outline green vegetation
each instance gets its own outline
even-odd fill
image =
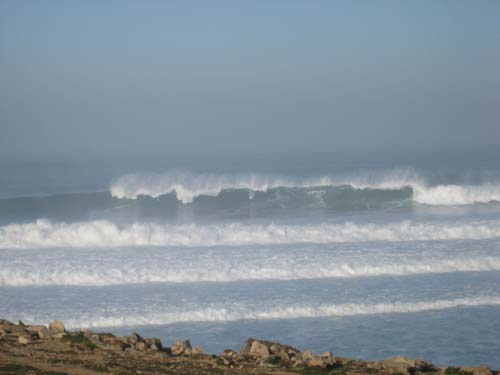
[[[72,344],[76,345],[80,345],[88,349],[93,350],[98,348],[99,347],[92,342],[80,332],[81,333],[79,333],[75,335],[68,335],[64,337],[64,340],[68,341]]]
[[[65,373],[50,371],[46,371],[32,367],[33,366],[26,365],[12,364],[8,364],[0,365],[0,374],[5,375],[68,375]]]
[[[458,367],[447,367],[445,371],[445,375],[472,375],[472,372],[465,371]]]
[[[331,371],[332,370],[328,368],[314,367],[304,367],[304,368],[294,371],[299,374],[304,375],[329,375]]]

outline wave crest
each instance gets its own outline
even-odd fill
[[[25,262],[14,267],[0,259],[0,286],[99,286],[158,283],[232,282],[246,280],[291,280],[375,277],[380,276],[399,276],[459,272],[471,272],[500,271],[500,258],[488,256],[472,259],[465,256],[443,259],[436,257],[428,257],[424,259],[408,260],[401,256],[380,256],[376,259],[371,258],[361,261],[354,259],[338,259],[337,254],[322,254],[318,256],[308,252],[308,256],[299,257],[295,254],[276,252],[269,254],[254,253],[258,259],[248,259],[226,254],[210,255],[210,266],[207,266],[207,254],[185,257],[182,253],[174,257],[169,254],[164,257],[151,256],[121,257],[119,262],[93,255],[93,261],[89,262],[81,260],[77,263],[60,254],[57,264],[50,258],[37,259],[36,267],[32,262]]]
[[[261,225],[257,224],[245,225],[240,223],[203,225],[194,224],[184,225],[175,225],[151,223],[138,223],[121,225],[104,220],[70,223],[54,223],[47,220],[37,220],[36,222],[25,224],[10,224],[0,228],[0,248],[7,249],[51,248],[64,247],[107,247],[152,246],[200,247],[215,246],[268,245],[298,243],[331,243],[342,242],[434,240],[481,239],[495,238],[500,237],[500,220],[490,220],[463,222],[417,222],[407,221],[384,224],[359,224],[348,222],[341,224],[322,223],[318,224],[296,225],[277,224]]]
[[[255,192],[265,192],[277,188],[305,189],[323,187],[331,187],[348,186],[355,189],[400,190],[407,188],[411,188],[413,192],[413,201],[420,204],[433,205],[465,205],[477,203],[488,203],[494,201],[500,202],[500,182],[487,182],[476,185],[462,185],[450,184],[430,185],[420,176],[412,170],[397,170],[389,172],[365,173],[344,177],[324,176],[297,178],[272,174],[220,174],[206,173],[196,174],[189,172],[170,171],[164,174],[130,174],[119,177],[111,183],[110,190],[113,197],[135,199],[141,195],[155,198],[173,192],[182,203],[191,203],[198,196],[216,196],[225,190],[238,189],[248,190],[250,200]]]
[[[157,325],[192,322],[221,322],[247,320],[262,320],[337,317],[364,315],[413,313],[426,311],[450,309],[455,308],[500,305],[500,296],[480,296],[469,298],[461,298],[445,300],[409,302],[392,302],[372,304],[366,303],[357,303],[322,305],[302,305],[280,306],[264,310],[250,310],[237,305],[229,305],[223,308],[217,307],[178,312],[167,312],[163,313],[153,312],[130,316],[126,314],[118,316],[96,317],[65,320],[66,326],[71,329],[83,327],[88,328]]]

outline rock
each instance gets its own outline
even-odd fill
[[[397,356],[389,358],[388,358],[381,361],[382,366],[387,369],[405,369],[409,368],[414,367],[416,363],[415,360],[407,357],[401,356]]]
[[[395,373],[412,374],[416,372],[428,372],[436,370],[435,366],[431,363],[420,359],[414,359],[402,356],[396,356],[381,361],[380,364],[382,368],[390,372]],[[376,368],[374,365],[372,368]]]
[[[190,343],[189,340],[178,340],[180,341],[175,342],[170,349],[172,355],[190,355],[192,352],[192,348]]]
[[[306,364],[302,359],[300,356],[294,356],[296,357],[292,357],[291,362],[293,367],[302,367],[306,365]]]
[[[200,355],[204,353],[203,349],[200,347],[196,347],[192,349],[192,355]]]
[[[219,355],[222,356],[223,356],[234,359],[235,360],[239,358],[239,354],[236,352],[230,349],[226,349]]]
[[[25,336],[19,336],[17,340],[18,343],[24,345],[29,344],[30,342],[30,338],[28,338]]]
[[[269,350],[266,345],[256,340],[254,340],[250,348],[249,354],[252,356],[260,358],[265,359],[269,358],[270,354]]]
[[[3,327],[10,327],[14,325],[14,324],[6,320],[2,319],[0,319],[0,326]]]
[[[319,355],[322,359],[326,360],[330,360],[333,361],[333,354],[330,352],[325,352]]]
[[[243,355],[249,355],[251,344],[252,346],[253,341],[256,339],[250,338],[246,340],[242,348],[241,347],[240,354]]]
[[[235,363],[234,359],[229,356],[222,354],[219,356],[221,364],[225,366],[234,366],[235,364]]]
[[[321,357],[317,356],[313,356],[313,358],[308,361],[307,364],[310,367],[319,367],[323,368],[326,367],[327,364],[325,362]]]
[[[438,370],[432,363],[421,359],[416,359],[415,362],[415,370],[421,372],[434,372]]]
[[[367,364],[364,360],[360,359],[357,359],[353,360],[349,359],[349,361],[345,363],[343,363],[342,358],[336,358],[335,361],[342,365],[350,364],[351,365],[360,368],[366,367],[367,365]]]
[[[282,345],[278,344],[271,344],[269,348],[269,352],[274,356],[283,361],[289,361],[290,359],[290,355]]]
[[[224,356],[221,356],[221,360],[223,365],[228,366],[229,366],[234,363],[233,362],[232,359]]]
[[[48,338],[50,337],[50,333],[46,326],[40,325],[30,325],[26,326],[27,331],[31,333],[37,334],[39,338],[43,339]]]
[[[159,351],[163,350],[163,347],[160,339],[156,338],[150,338],[144,340],[147,348],[155,351]]]
[[[4,324],[3,323],[2,328],[5,333],[5,334],[9,334],[15,336],[27,335],[28,333],[24,326],[19,326],[8,322]]]
[[[293,347],[287,345],[283,345],[279,343],[262,340],[257,340],[252,338],[248,338],[240,351],[240,357],[250,356],[259,358],[264,359],[268,359],[272,356],[282,361],[290,361],[292,357],[296,357],[300,354],[299,350]]]
[[[136,342],[134,346],[135,348],[136,349],[140,351],[144,351],[146,350],[146,346],[145,342],[141,341],[137,341],[139,342]]]
[[[65,333],[65,329],[64,325],[61,321],[57,320],[56,320],[51,323],[50,322],[49,329],[51,334],[54,335]]]
[[[136,343],[144,341],[142,337],[138,334],[137,333],[133,333],[128,339],[128,341],[131,345],[135,345]]]
[[[121,342],[127,341],[128,344],[128,340],[120,340],[112,334],[108,333],[101,333],[103,334],[98,334],[98,340],[104,343],[104,344],[113,345],[119,344]]]
[[[301,358],[303,362],[307,364],[313,359],[313,355],[312,351],[308,350],[306,350],[301,353]]]

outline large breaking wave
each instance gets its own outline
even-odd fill
[[[186,218],[193,219],[207,217],[214,219],[292,215],[303,215],[309,212],[321,213],[395,209],[428,206],[460,206],[478,203],[484,205],[490,203],[489,208],[500,201],[500,180],[497,176],[466,180],[477,182],[473,184],[455,181],[451,183],[434,182],[430,183],[414,172],[402,171],[363,173],[346,177],[323,176],[303,178],[267,174],[195,174],[188,172],[171,172],[164,174],[136,175],[125,175],[113,181],[107,191],[10,198],[0,199],[0,223],[29,222],[42,218],[59,221],[76,221],[106,219],[114,221]]]
[[[164,174],[132,174],[121,176],[112,182],[110,188],[112,196],[119,198],[135,199],[140,196],[157,197],[174,192],[179,200],[184,203],[191,203],[198,196],[216,196],[225,190],[238,189],[248,190],[250,199],[257,192],[266,192],[273,189],[280,188],[303,189],[336,187],[345,186],[357,190],[399,191],[406,189],[412,189],[412,199],[417,203],[429,205],[464,205],[476,203],[488,203],[494,201],[500,201],[500,182],[496,181],[491,182],[487,181],[479,184],[441,184],[433,185],[428,183],[416,173],[410,170],[402,171],[396,171],[377,173],[362,173],[346,177],[324,176],[300,178],[271,174],[216,174],[208,173],[196,174],[188,172],[168,172]]]
[[[56,248],[61,247],[86,248],[97,247],[156,246],[193,247],[288,244],[295,243],[335,243],[377,241],[413,241],[500,238],[500,220],[452,221],[434,221],[422,222],[406,220],[401,222],[380,224],[371,223],[361,224],[347,222],[340,224],[330,223],[308,224],[245,224],[239,223],[202,225],[198,224],[175,225],[169,224],[149,223],[119,224],[104,220],[70,223],[39,220],[26,224],[10,224],[0,228],[0,249]]]

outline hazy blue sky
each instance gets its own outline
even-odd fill
[[[424,153],[438,149],[459,152],[500,148],[500,1],[206,1],[10,1],[0,0],[0,154],[4,157],[27,155],[39,157],[99,155],[111,157],[123,155],[252,154],[279,152],[303,153],[340,151],[367,152],[371,151]]]

